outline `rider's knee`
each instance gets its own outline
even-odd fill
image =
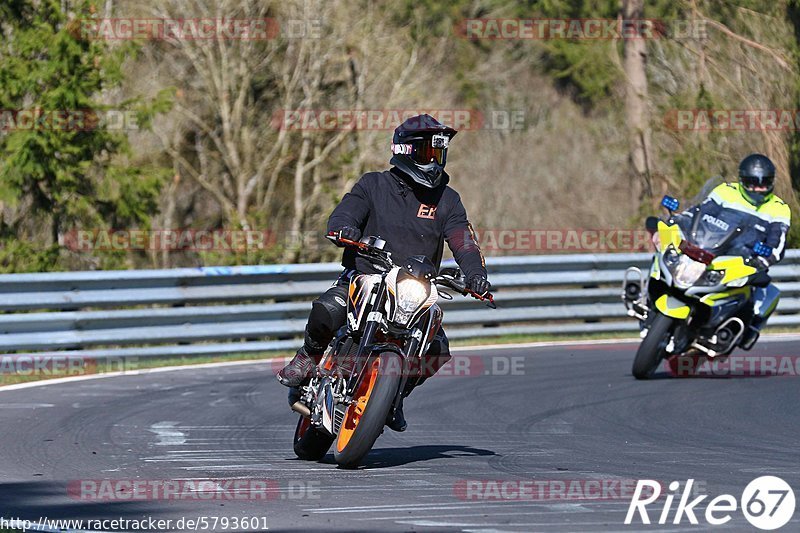
[[[317,350],[324,349],[330,341],[337,330],[344,324],[346,317],[346,309],[343,298],[337,294],[333,294],[329,292],[321,296],[312,303],[312,308],[306,328],[306,343],[308,347]]]

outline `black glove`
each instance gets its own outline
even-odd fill
[[[758,268],[762,268],[765,270],[769,268],[770,267],[770,263],[768,259],[764,257],[760,256],[756,256],[754,257],[753,257],[752,261],[755,265]]]
[[[345,226],[338,230],[338,239],[345,239],[354,241],[358,241],[361,237],[361,232],[358,228],[351,226]]]
[[[472,291],[482,296],[484,296],[491,289],[491,284],[483,275],[479,274],[474,274],[469,280],[467,284],[467,288]]]

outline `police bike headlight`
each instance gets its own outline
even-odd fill
[[[715,286],[720,284],[725,274],[725,270],[709,270],[701,277],[697,283],[698,285],[709,286]]]
[[[407,323],[416,310],[426,301],[429,296],[429,290],[427,286],[421,282],[415,279],[405,279],[398,282],[396,300],[397,308],[395,318],[397,322]]]
[[[665,264],[667,268],[672,269],[678,263],[681,256],[674,247],[670,246],[664,253],[663,258]]]
[[[681,288],[687,288],[695,284],[706,271],[706,264],[695,261],[686,255],[680,255],[677,261],[671,269],[675,285]]]

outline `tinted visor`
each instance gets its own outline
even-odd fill
[[[443,166],[446,156],[447,148],[443,147],[435,148],[432,140],[428,139],[426,140],[418,141],[414,143],[411,155],[411,157],[417,164],[425,165],[434,161]]]
[[[774,183],[774,176],[766,176],[762,177],[758,176],[740,176],[741,183],[746,190],[751,191],[755,190],[755,188],[765,188],[768,190],[772,190]]]

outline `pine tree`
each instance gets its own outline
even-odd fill
[[[105,102],[110,91],[122,82],[124,61],[137,53],[134,43],[116,43],[88,38],[81,33],[81,19],[94,16],[94,6],[86,0],[74,0],[65,13],[60,0],[13,0],[0,6],[1,31],[4,43],[0,49],[0,189],[3,215],[0,236],[5,245],[4,270],[54,269],[59,265],[59,244],[68,230],[79,228],[115,228],[146,224],[156,211],[163,172],[130,165],[126,157],[130,155],[127,133],[132,129],[146,127],[154,113],[169,109],[170,101],[167,90],[150,103],[134,98],[112,108]]]

